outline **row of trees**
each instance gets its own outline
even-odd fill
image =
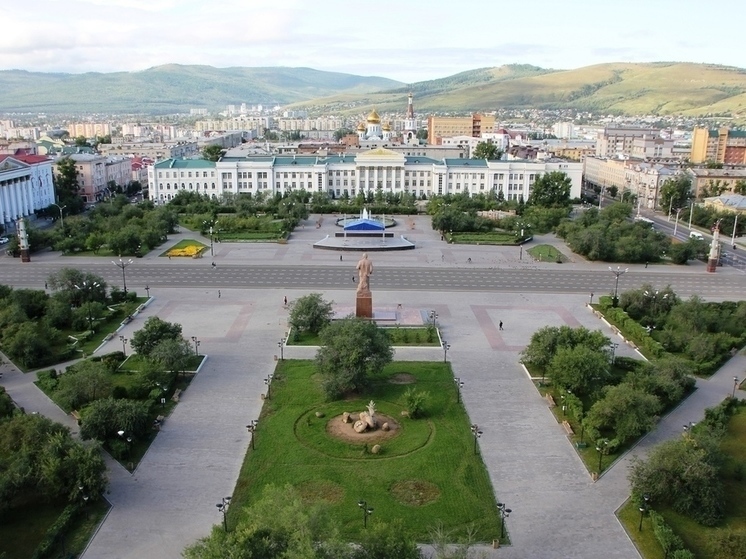
[[[63,499],[73,502],[82,502],[84,496],[97,501],[106,489],[106,466],[97,445],[84,445],[73,439],[68,429],[62,425],[36,414],[28,415],[16,412],[9,417],[0,418],[0,514],[34,501]]]
[[[79,343],[87,340],[103,321],[115,314],[123,312],[117,309],[111,310],[110,305],[122,302],[126,298],[118,288],[108,289],[105,281],[99,276],[68,268],[64,268],[48,276],[47,285],[52,291],[51,296],[44,290],[16,289],[0,285],[0,346],[10,358],[27,368],[35,368],[74,357],[74,347],[68,343],[68,335],[74,332]],[[129,292],[128,299],[134,299],[137,295]]]
[[[591,440],[606,438],[611,449],[629,442],[649,430],[654,424],[659,413],[677,402],[693,387],[692,368],[683,360],[672,358],[650,364],[615,357],[611,341],[599,331],[563,326],[543,328],[535,332],[522,354],[522,361],[549,378],[562,396],[567,413],[576,418]]]
[[[623,292],[620,298],[620,307],[633,319],[649,329],[650,335],[662,346],[665,351],[687,360],[692,368],[701,374],[710,374],[716,370],[725,359],[729,358],[733,349],[742,347],[746,341],[746,301],[734,302],[706,302],[696,295],[683,302],[670,287],[658,291],[648,284],[639,289]]]
[[[557,235],[565,240],[572,251],[592,260],[599,260],[613,262],[658,262],[667,251],[671,251],[671,240],[662,233],[655,231],[648,223],[628,221],[632,211],[632,205],[623,203],[614,203],[600,211],[594,207],[587,209],[578,219],[564,222],[557,227]]]

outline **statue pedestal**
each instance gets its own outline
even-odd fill
[[[707,272],[711,273],[715,273],[716,271],[718,261],[714,258],[709,258],[707,263],[706,270]]]
[[[358,293],[356,300],[356,317],[361,318],[373,318],[372,300],[372,296],[370,292],[365,293]]]

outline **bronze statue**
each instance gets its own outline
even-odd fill
[[[367,253],[363,253],[362,257],[356,267],[359,274],[357,292],[359,294],[364,293],[366,294],[370,292],[369,277],[372,273],[373,269],[372,263],[368,258]]]

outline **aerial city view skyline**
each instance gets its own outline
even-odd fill
[[[746,559],[746,444],[746,64],[740,4],[729,1],[530,2],[308,1],[44,0],[3,6],[0,63],[0,550],[1,559],[212,559],[261,557],[267,559]]]

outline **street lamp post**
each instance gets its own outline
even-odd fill
[[[204,220],[203,225],[208,225],[209,222],[210,247],[211,255],[212,256],[214,256],[214,242],[213,231],[214,233],[213,227],[217,224],[217,220],[211,220],[209,221],[205,221]]]
[[[436,326],[438,318],[438,314],[435,310],[431,310],[429,314],[430,324],[431,322],[432,326]]]
[[[125,439],[125,431],[120,429],[117,433],[122,439],[126,441],[127,447],[127,457],[128,463],[131,459],[131,446],[132,440],[133,440],[131,436],[127,436]]]
[[[116,260],[111,262],[122,270],[123,284],[123,291],[126,297],[127,292],[126,281],[126,276],[125,271],[126,267],[133,263],[132,258],[124,262],[120,256],[118,263]]]
[[[144,288],[146,292],[148,299],[149,297],[149,292],[150,290],[149,285],[146,284],[145,288]]]
[[[604,442],[600,443],[596,446],[596,449],[599,455],[599,460],[598,473],[600,477],[602,465],[602,459],[603,455],[607,448],[608,442],[609,441],[602,441]]]
[[[676,210],[676,216],[675,225],[673,233],[673,237],[675,237],[677,233],[679,218],[680,214],[683,209],[684,208],[680,208]]]
[[[231,501],[232,496],[227,496],[222,498],[221,503],[216,504],[218,511],[222,513],[223,517],[223,523],[224,531],[227,532],[227,523],[226,514]]]
[[[619,347],[619,343],[615,343],[615,342],[611,344],[612,354],[611,362],[613,366],[615,363],[615,353],[618,347]]]
[[[82,281],[81,286],[75,285],[73,286],[82,292],[86,292],[86,298],[85,302],[88,307],[88,320],[89,330],[92,330],[92,317],[90,305],[91,301],[91,297],[90,296],[92,291],[101,285],[97,282],[92,282]]]
[[[62,206],[58,206],[60,205],[54,203],[49,204],[52,205],[58,208],[59,210],[60,215],[61,229],[64,231],[63,210],[66,208],[66,205]]]
[[[458,404],[460,401],[460,389],[464,387],[464,383],[465,382],[461,381],[459,377],[455,377],[454,379],[456,387],[457,401]]]
[[[623,270],[618,266],[616,270],[610,267],[609,269],[615,277],[615,285],[613,303],[613,307],[618,307],[618,291],[619,279],[621,275],[625,274],[628,270],[628,267]]]
[[[374,509],[369,507],[366,500],[360,500],[357,505],[362,509],[363,513],[364,528],[367,528],[367,519],[372,513]]]
[[[251,440],[250,442],[252,450],[256,449],[255,448],[255,434],[258,424],[258,420],[251,420],[250,424],[246,425],[246,427],[248,431],[251,435]]]
[[[509,516],[512,511],[512,509],[505,507],[507,506],[503,503],[498,502],[497,505],[501,520],[501,531],[500,540],[504,539],[505,535],[505,519],[509,517]]]
[[[201,343],[196,336],[192,336],[191,339],[194,344],[195,350],[195,356],[199,356],[199,351],[198,349]]]
[[[734,382],[732,394],[732,398],[735,398],[735,391],[737,390],[739,381],[738,377],[734,376],[733,379]]]
[[[471,427],[471,431],[473,435],[474,439],[474,454],[476,455],[478,451],[478,439],[482,437],[481,436],[484,432],[479,428],[477,424],[472,424]]]
[[[448,362],[447,361],[447,353],[450,349],[451,345],[446,342],[446,340],[442,340],[442,347],[444,351],[444,363]]]
[[[639,508],[640,512],[640,519],[638,529],[638,531],[642,531],[642,525],[644,514],[647,511],[648,507],[649,495],[646,494],[642,496],[644,500],[643,502]]]
[[[126,357],[126,344],[128,340],[125,336],[120,335],[119,338],[122,343],[123,351],[124,356]]]
[[[271,399],[271,386],[272,380],[274,375],[271,372],[264,380],[265,386],[266,384],[267,390],[266,399]]]
[[[280,361],[284,360],[284,347],[286,340],[285,338],[281,338],[278,342],[278,347],[280,351]]]

